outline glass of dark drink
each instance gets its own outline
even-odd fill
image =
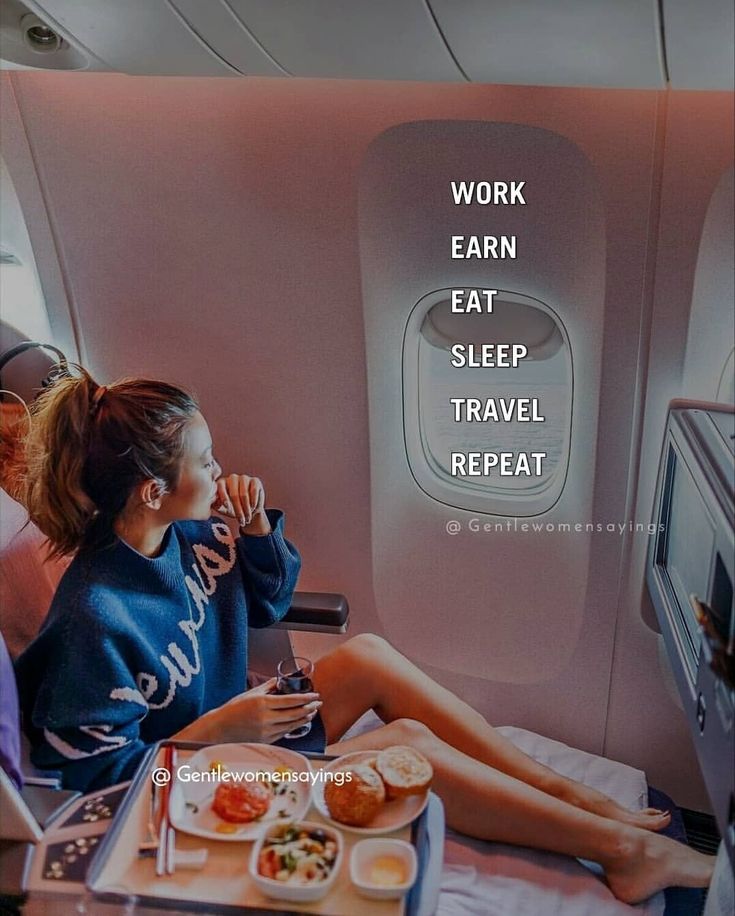
[[[313,672],[313,663],[308,659],[301,657],[289,657],[280,661],[277,668],[277,679],[276,692],[281,695],[308,693],[313,691],[311,676]],[[303,725],[283,736],[287,739],[293,739],[303,737],[311,731],[311,721]]]

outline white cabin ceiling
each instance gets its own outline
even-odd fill
[[[733,85],[733,9],[731,0],[561,0],[385,0],[207,0],[0,0],[3,61],[10,65],[46,69],[112,70],[132,74],[203,76],[283,76],[507,84],[656,89],[666,88],[731,89]],[[62,39],[60,43],[42,31],[44,23]]]

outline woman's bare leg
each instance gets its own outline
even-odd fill
[[[406,718],[424,723],[443,741],[470,757],[561,800],[593,813],[647,829],[660,830],[668,824],[671,815],[650,809],[633,813],[597,791],[565,777],[535,761],[498,733],[478,712],[430,678],[381,638],[370,634],[362,634],[344,643],[316,663],[313,681],[324,702],[321,712],[329,742],[337,741],[355,720],[369,709],[374,709],[385,722]]]
[[[658,834],[587,812],[481,763],[442,741],[420,722],[399,719],[369,733],[330,745],[326,751],[338,755],[359,750],[376,750],[396,744],[408,744],[425,754],[434,768],[433,788],[444,802],[448,823],[456,830],[478,838],[532,847],[593,860],[603,865],[609,886],[617,898],[634,904],[669,886],[707,886],[711,877],[714,859]]]

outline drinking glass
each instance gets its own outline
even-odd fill
[[[280,661],[277,668],[277,678],[276,693],[283,695],[313,692],[312,676],[314,664],[308,659],[301,657],[288,657]],[[303,737],[311,731],[311,721],[303,725],[283,736],[288,740]]]

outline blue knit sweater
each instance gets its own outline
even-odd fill
[[[151,743],[170,736],[247,688],[247,626],[263,627],[278,621],[288,611],[300,566],[299,554],[283,535],[283,514],[275,509],[267,512],[273,531],[269,536],[233,536],[223,521],[173,523],[168,529],[159,556],[147,559],[120,540],[108,549],[80,554],[72,561],[60,584],[41,632],[16,663],[25,727],[32,741],[32,761],[37,767],[61,770],[64,787],[88,791],[130,778]]]

